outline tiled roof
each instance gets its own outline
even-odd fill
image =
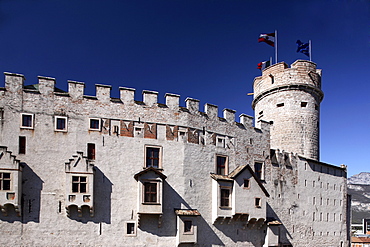
[[[201,215],[197,209],[175,209],[175,211],[176,215],[191,216],[199,216]]]

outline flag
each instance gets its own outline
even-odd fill
[[[270,33],[266,34],[260,34],[258,41],[259,42],[264,42],[274,47],[275,46],[274,42],[275,44],[275,33]]]
[[[309,43],[303,43],[299,40],[298,39],[296,43],[298,47],[297,48],[297,53],[299,52],[304,54],[309,57],[310,57],[309,47]]]
[[[258,69],[262,70],[261,71],[270,66],[270,61],[265,61],[258,63],[257,68]]]

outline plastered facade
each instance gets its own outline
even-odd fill
[[[21,164],[21,202],[19,216],[16,210],[16,203],[5,203],[5,198],[0,198],[0,206],[6,206],[8,213],[0,216],[0,246],[229,246],[348,246],[347,217],[346,168],[318,162],[318,147],[310,148],[312,156],[299,149],[271,149],[273,141],[270,131],[275,125],[257,117],[255,127],[252,117],[242,114],[235,122],[235,110],[225,109],[222,117],[218,117],[218,106],[207,104],[200,110],[199,100],[188,98],[185,103],[186,107],[179,106],[179,94],[166,94],[165,104],[157,103],[158,92],[143,91],[143,101],[134,101],[135,89],[120,87],[120,98],[110,98],[111,87],[106,85],[96,85],[96,96],[84,96],[84,83],[68,81],[68,93],[55,88],[55,78],[39,77],[39,84],[24,86],[24,75],[5,73],[5,87],[0,89],[1,124],[0,129],[0,145],[10,151]],[[313,66],[311,62],[299,62],[292,65],[300,68]],[[284,73],[288,66],[277,64],[276,73]],[[1,162],[1,173],[6,173],[9,166]],[[256,95],[263,91],[263,84],[259,88],[255,86]],[[313,142],[318,144],[318,129],[312,130],[317,137]],[[265,96],[254,108],[259,108],[262,101],[269,98]],[[79,201],[71,202],[74,194]],[[303,93],[298,89],[296,98]],[[318,104],[322,99],[315,99]]]

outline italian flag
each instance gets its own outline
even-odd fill
[[[259,42],[264,42],[274,47],[275,45],[274,46],[275,40],[275,33],[270,33],[266,34],[260,34],[258,41]]]

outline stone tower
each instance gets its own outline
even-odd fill
[[[275,64],[263,70],[262,76],[254,78],[254,98],[252,105],[255,112],[255,117],[256,121],[263,120],[271,123],[271,148],[296,153],[308,158],[319,160],[319,127],[320,105],[323,98],[323,93],[321,89],[321,70],[316,69],[316,64],[312,62],[304,60],[297,60],[290,67],[284,62]]]

